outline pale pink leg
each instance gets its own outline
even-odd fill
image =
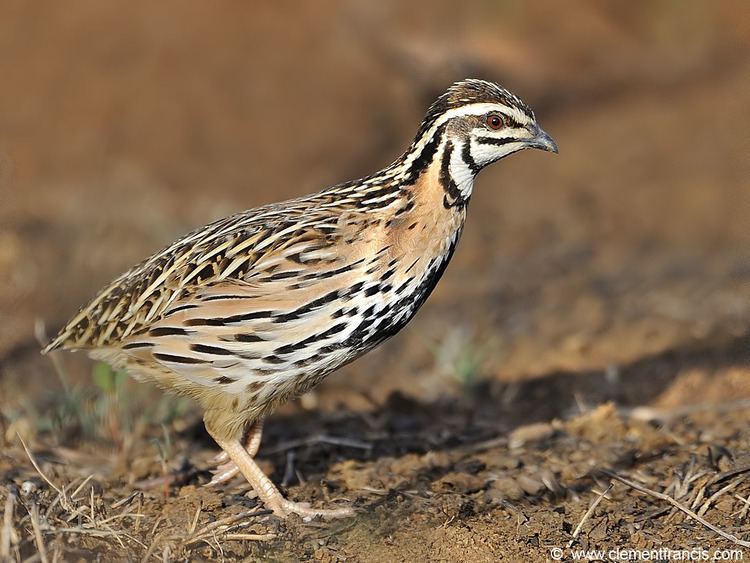
[[[226,452],[223,451],[211,460],[212,465],[216,466],[212,479],[204,486],[215,486],[227,482],[240,472],[237,465],[231,460]],[[250,429],[245,436],[245,447],[248,453],[252,458],[256,455],[261,442],[263,427],[263,420],[261,419],[254,422]]]
[[[263,472],[246,449],[239,440],[233,440],[225,441],[213,436],[218,445],[226,452],[229,458],[236,466],[256,492],[266,507],[271,510],[279,517],[285,517],[294,512],[303,517],[311,517],[320,516],[326,518],[334,518],[351,516],[355,513],[351,508],[329,509],[313,509],[301,503],[296,503],[285,499],[269,478]]]

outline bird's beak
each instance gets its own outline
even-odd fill
[[[554,153],[559,153],[557,145],[550,135],[549,135],[543,130],[537,126],[535,129],[535,133],[533,137],[527,141],[529,147],[538,149]]]

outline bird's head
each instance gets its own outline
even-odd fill
[[[476,79],[468,79],[455,83],[430,106],[412,144],[401,159],[406,179],[414,180],[433,163],[439,164],[441,170],[440,179],[449,193],[449,199],[456,204],[466,203],[471,194],[474,178],[480,170],[508,155],[524,149],[531,148],[557,153],[558,149],[554,140],[539,126],[531,109],[515,95],[494,83]]]
[[[450,140],[456,149],[467,150],[476,165],[481,168],[517,151],[532,148],[557,153],[558,149],[554,140],[539,126],[531,109],[520,99],[512,93],[494,83],[477,79],[467,79],[455,83],[431,105],[417,135],[417,140],[444,131],[446,140]]]

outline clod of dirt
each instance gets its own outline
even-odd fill
[[[526,475],[521,475],[516,478],[518,484],[525,493],[531,496],[535,496],[541,493],[545,488],[544,483],[538,478]]]
[[[488,500],[520,500],[525,495],[524,491],[514,478],[507,476],[503,476],[493,481],[490,486],[485,495]]]
[[[466,473],[450,472],[431,484],[431,488],[435,493],[445,493],[450,492],[466,494],[477,492],[485,486],[486,480],[477,476]]]
[[[584,413],[568,421],[566,425],[566,430],[571,434],[589,441],[595,443],[602,441],[606,438],[612,439],[623,438],[626,431],[625,426],[619,418],[616,407],[613,403],[609,402],[599,406],[593,410]]]
[[[540,422],[519,427],[512,431],[507,442],[510,448],[515,449],[522,447],[527,444],[544,440],[552,437],[556,432],[552,424],[545,422]]]

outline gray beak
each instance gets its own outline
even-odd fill
[[[538,149],[554,153],[559,153],[557,145],[550,135],[549,135],[543,130],[537,126],[536,129],[535,136],[531,139],[527,141],[528,146]]]

